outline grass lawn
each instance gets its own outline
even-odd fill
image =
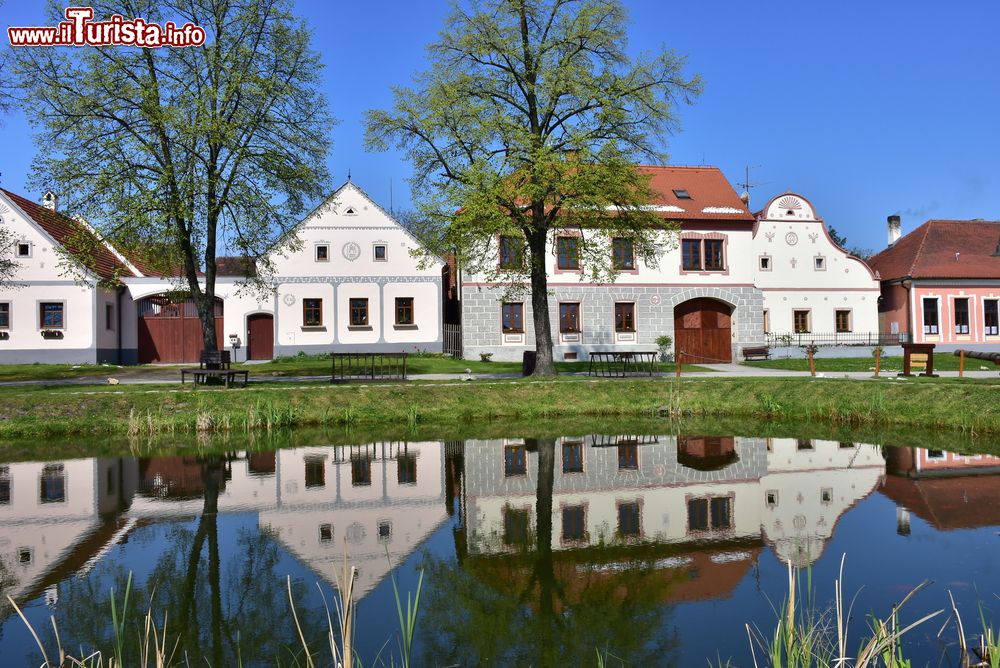
[[[874,357],[851,357],[849,358],[819,358],[815,359],[817,372],[858,371],[874,371]],[[803,358],[787,358],[745,362],[747,366],[786,370],[809,371],[808,360]],[[959,358],[950,353],[934,355],[934,370],[958,371],[959,367]],[[965,364],[965,371],[976,371],[983,370],[1000,372],[1000,367],[990,362],[967,358]],[[904,358],[900,357],[883,357],[881,367],[883,373],[897,373],[902,371]]]
[[[351,385],[269,383],[235,389],[164,386],[68,387],[48,388],[39,386],[0,388],[0,437],[38,438],[79,435],[135,437],[216,432],[250,434],[302,427],[361,429],[369,432],[423,429],[432,434],[468,425],[510,420],[540,425],[562,418],[616,418],[624,429],[635,420],[660,414],[672,419],[737,417],[834,425],[844,427],[877,426],[956,430],[971,435],[1000,435],[1000,381],[963,379],[859,380],[798,378],[638,378],[606,380],[569,376],[554,382],[528,379],[462,382],[452,381]]]
[[[0,381],[91,379],[103,384],[108,377],[123,378],[138,377],[162,380],[166,382],[179,380],[179,368],[194,366],[190,364],[170,365],[140,365],[128,366],[85,364],[81,365],[50,364],[23,364],[19,365],[0,365]],[[475,373],[521,373],[521,364],[513,362],[487,362],[468,360],[457,360],[447,356],[427,355],[411,355],[407,361],[408,374],[429,374],[464,373],[468,369]],[[322,355],[285,357],[260,364],[235,365],[249,370],[252,376],[328,376],[331,372],[331,363],[328,357]],[[589,362],[560,362],[555,365],[561,373],[587,372]],[[675,369],[673,364],[655,364],[656,371],[671,372]],[[684,365],[683,372],[710,370],[696,365]]]

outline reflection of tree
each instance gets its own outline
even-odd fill
[[[274,576],[281,554],[277,543],[267,532],[240,531],[231,557],[223,565],[219,550],[218,499],[224,485],[225,458],[212,455],[201,460],[201,474],[204,487],[204,506],[196,526],[175,525],[158,541],[167,546],[144,583],[133,582],[128,621],[129,630],[140,630],[147,607],[152,608],[158,626],[166,617],[171,646],[176,637],[178,657],[189,656],[190,662],[216,666],[237,665],[237,648],[245,666],[261,662],[273,665],[275,658],[301,652],[291,617],[285,582]],[[64,583],[56,615],[65,645],[71,648],[110,648],[113,639],[108,595],[112,586],[120,600],[128,577],[127,564],[105,562],[85,578],[73,578]],[[324,612],[302,609],[307,587],[302,583],[293,583],[293,594],[307,638],[317,640],[311,645],[317,648],[324,630],[314,626],[326,617]],[[125,650],[135,653],[138,642],[129,642]],[[130,655],[125,665],[137,664],[137,657]]]
[[[427,554],[424,559],[427,595],[421,604],[421,625],[428,637],[425,647],[427,665],[477,664],[555,666],[594,665],[596,651],[606,651],[633,665],[668,665],[676,641],[665,637],[663,601],[669,582],[658,575],[648,562],[612,575],[577,567],[571,562],[553,556],[552,531],[555,440],[528,440],[528,450],[538,450],[535,542],[516,554],[464,558],[460,565]]]

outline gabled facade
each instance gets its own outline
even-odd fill
[[[421,244],[355,184],[347,182],[293,230],[301,244],[271,259],[275,268],[271,289],[247,290],[246,277],[257,270],[238,258],[220,258],[216,289],[217,346],[232,349],[238,361],[300,353],[442,350],[442,261],[422,262],[412,254]],[[9,226],[17,240],[15,255],[21,266],[16,278],[20,288],[0,291],[0,363],[60,362],[77,363],[198,362],[202,345],[201,326],[193,302],[173,303],[168,294],[184,287],[176,277],[163,277],[98,240],[85,225],[57,212],[54,196],[43,206],[6,191],[0,191],[0,224]],[[92,269],[82,277],[70,276],[58,250],[73,251],[78,235],[88,235]]]
[[[889,216],[889,246],[868,261],[880,275],[882,300],[879,313],[885,330],[902,333],[912,342],[941,344],[950,348],[1000,347],[1000,222],[986,221],[930,220],[901,238],[898,216]]]
[[[591,351],[655,350],[657,336],[671,335],[677,355],[687,363],[719,363],[738,359],[740,347],[765,344],[768,332],[797,332],[803,336],[877,332],[878,283],[863,261],[853,258],[831,241],[823,222],[806,198],[790,193],[774,198],[756,217],[716,167],[643,167],[658,198],[649,205],[665,220],[681,223],[676,245],[650,264],[634,257],[626,242],[612,242],[610,250],[620,270],[613,284],[591,283],[571,252],[575,230],[556,231],[549,240],[548,274],[555,360],[586,359]],[[520,359],[523,352],[535,347],[529,296],[506,298],[502,286],[467,272],[461,285],[464,355],[471,359],[488,352],[496,359]],[[498,239],[498,261],[503,252]]]

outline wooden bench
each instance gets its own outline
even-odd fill
[[[227,388],[236,382],[237,378],[242,377],[243,386],[248,385],[248,370],[231,369],[231,351],[223,350],[221,351],[202,351],[198,369],[182,369],[182,384],[185,383],[187,375],[191,374],[195,387],[199,384],[207,384],[209,378],[221,379]]]
[[[334,353],[330,355],[332,362],[332,369],[331,382],[364,381],[405,381],[407,377],[407,353],[403,352],[385,353],[363,353]]]
[[[770,350],[768,346],[755,346],[753,347],[742,347],[742,354],[745,361],[749,361],[752,359],[759,359],[770,360]]]

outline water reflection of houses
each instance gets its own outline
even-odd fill
[[[352,563],[361,570],[354,591],[362,597],[389,572],[389,562],[400,563],[448,518],[444,486],[444,446],[439,443],[400,443],[344,447],[310,447],[263,453],[232,453],[214,458],[162,457],[143,459],[93,459],[46,463],[0,465],[0,590],[20,601],[34,598],[51,585],[97,561],[135,527],[160,521],[195,519],[206,510],[205,494],[217,489],[217,512],[255,512],[260,526],[265,528],[302,562],[331,583],[346,537]],[[222,467],[219,485],[206,484],[206,471],[213,466]]]
[[[911,513],[940,530],[963,529],[1000,524],[1000,457],[988,455],[967,455],[939,450],[908,447],[886,448],[886,466],[889,473],[879,491],[894,502],[897,508],[897,533],[909,536],[911,529]]]
[[[91,565],[134,526],[135,519],[119,517],[119,513],[128,509],[136,487],[137,475],[135,460],[122,458],[100,458],[38,463],[19,463],[0,465],[0,592],[5,603],[7,594],[20,601],[34,598],[45,591],[49,602],[55,602],[58,593],[52,586],[61,579]]]
[[[657,568],[686,570],[689,577],[671,595],[683,598],[701,598],[726,594],[744,575],[766,543],[784,560],[803,566],[819,557],[841,514],[874,490],[885,470],[881,452],[873,446],[818,440],[747,438],[740,437],[589,435],[556,440],[552,491],[551,546],[564,559],[574,552],[584,561],[575,568],[614,571],[631,554],[645,554]],[[536,499],[539,471],[538,445],[530,441],[471,441],[466,444],[462,511],[467,550],[472,557],[515,553],[531,539],[538,524]],[[616,561],[600,564],[603,554]]]

